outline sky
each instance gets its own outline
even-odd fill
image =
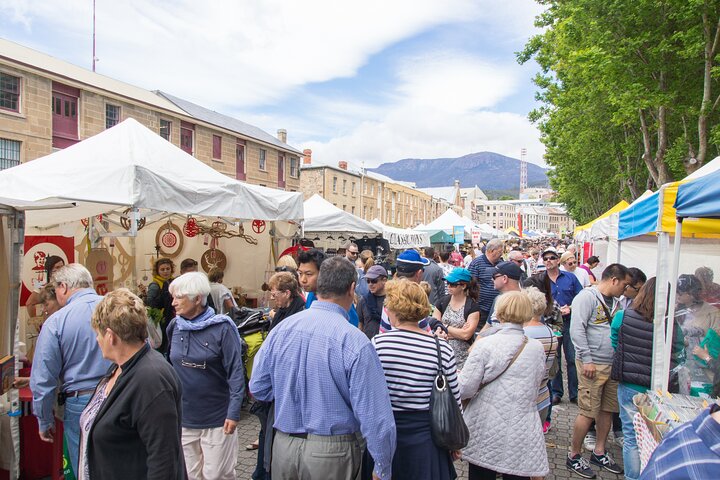
[[[160,90],[250,123],[274,135],[279,128],[287,129],[289,145],[313,150],[313,163],[335,164],[342,159],[368,168],[406,158],[455,157],[486,150],[519,159],[521,148],[527,149],[527,160],[542,166],[544,149],[537,129],[526,117],[536,105],[533,78],[538,68],[534,61],[520,66],[514,56],[537,31],[532,22],[543,9],[531,0],[365,0],[359,3],[340,0],[207,0],[96,0],[96,72],[150,90]],[[92,67],[92,0],[3,0],[0,4],[0,36],[85,68]]]

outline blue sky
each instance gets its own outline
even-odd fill
[[[461,155],[486,150],[518,158],[521,147],[527,148],[529,160],[542,165],[543,150],[536,128],[527,121],[527,114],[535,105],[532,79],[537,65],[518,66],[514,55],[534,32],[533,19],[542,9],[530,0],[413,0],[347,2],[324,0],[287,1],[283,0],[243,1],[145,0],[97,0],[97,72],[150,90],[162,90],[259,126],[270,133],[285,127],[291,146],[313,149],[313,162],[335,164],[341,159],[369,167],[407,157],[424,158]],[[0,6],[0,36],[84,67],[91,68],[92,0],[4,0]]]

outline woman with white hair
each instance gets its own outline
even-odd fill
[[[188,272],[175,279],[169,287],[176,315],[169,325],[167,331],[169,342],[168,357],[180,379],[183,388],[182,405],[182,441],[189,480],[216,480],[235,479],[235,468],[237,460],[237,438],[235,433],[245,392],[244,370],[242,360],[240,336],[233,321],[227,315],[217,315],[206,303],[211,289],[208,278],[202,273]]]

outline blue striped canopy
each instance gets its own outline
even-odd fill
[[[689,182],[680,184],[674,206],[677,212],[678,217],[686,218],[690,217],[697,218],[720,218],[720,169]]]
[[[657,230],[657,226],[659,206],[659,192],[655,192],[647,197],[634,203],[620,212],[618,226],[618,239],[622,241],[626,239],[645,234],[651,233]]]

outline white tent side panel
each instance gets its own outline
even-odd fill
[[[621,258],[620,263],[628,267],[636,267],[641,269],[648,278],[656,276],[657,262],[657,254],[666,255],[671,263],[673,254],[672,247],[667,251],[658,251],[658,244],[656,236],[643,236],[620,242]],[[693,274],[698,267],[707,266],[715,272],[720,272],[720,255],[718,255],[718,244],[716,239],[703,239],[683,238],[681,252],[679,274]],[[610,242],[608,249],[608,263],[616,262],[617,254],[617,242]],[[671,247],[673,242],[671,238],[670,243]]]

